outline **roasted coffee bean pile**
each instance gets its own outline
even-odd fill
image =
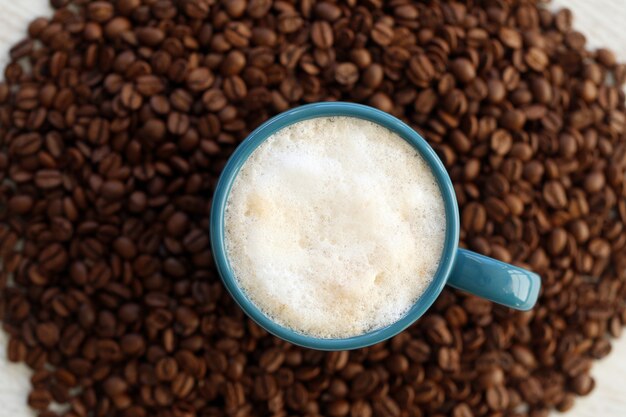
[[[111,1],[52,0],[55,16],[31,22],[27,39],[13,47],[0,92],[0,191],[1,320],[10,337],[9,359],[26,363],[35,370],[28,403],[43,417],[196,417],[228,416],[475,417],[543,417],[553,408],[566,410],[595,386],[588,372],[593,360],[607,355],[626,320],[626,190],[626,113],[621,88],[626,72],[609,50],[587,51],[584,36],[571,28],[572,15],[566,10],[553,14],[532,0],[438,1],[121,0]],[[462,216],[462,244],[484,254],[533,269],[544,278],[540,304],[531,312],[517,313],[464,294],[446,290],[426,316],[413,327],[388,342],[357,351],[328,353],[297,348],[267,334],[244,316],[224,290],[213,265],[209,246],[208,217],[212,190],[228,156],[247,133],[274,114],[302,103],[341,99],[369,104],[398,116],[419,130],[439,152],[455,183]],[[61,411],[49,411],[52,403],[62,403]]]

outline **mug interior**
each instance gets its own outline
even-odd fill
[[[364,105],[342,102],[325,102],[306,105],[289,110],[274,117],[263,124],[250,134],[235,151],[224,168],[217,185],[214,195],[211,210],[210,234],[213,256],[218,270],[227,289],[240,307],[258,324],[276,336],[300,346],[322,350],[347,350],[368,346],[385,340],[401,332],[417,320],[432,304],[445,286],[455,260],[459,238],[459,213],[453,186],[443,164],[434,151],[420,135],[400,120],[380,110]],[[232,267],[226,254],[224,238],[224,215],[229,194],[235,179],[241,168],[248,158],[261,143],[275,132],[297,122],[309,119],[330,116],[348,116],[367,120],[376,123],[393,131],[414,147],[429,165],[439,185],[444,201],[446,217],[446,234],[442,256],[436,273],[432,281],[417,301],[401,319],[385,327],[360,335],[347,338],[335,339],[318,338],[296,332],[275,322],[259,309],[237,284]]]

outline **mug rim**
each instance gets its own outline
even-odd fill
[[[369,106],[346,102],[320,102],[300,106],[281,113],[269,119],[253,131],[237,148],[226,163],[214,191],[210,216],[210,235],[213,258],[219,274],[226,288],[240,308],[257,324],[275,336],[299,346],[321,350],[348,350],[369,346],[386,340],[401,332],[418,320],[432,305],[447,283],[455,261],[459,242],[459,228],[460,224],[457,200],[451,180],[442,162],[433,149],[419,133],[397,118],[383,111]],[[348,116],[367,120],[380,125],[394,132],[416,149],[428,164],[436,179],[443,197],[446,216],[446,236],[439,266],[431,282],[414,304],[402,318],[384,327],[360,335],[338,339],[320,338],[299,333],[275,322],[250,300],[237,283],[226,252],[224,230],[224,215],[232,185],[240,170],[255,149],[276,131],[297,122],[314,118],[332,116]]]

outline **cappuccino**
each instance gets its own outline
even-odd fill
[[[238,285],[255,305],[275,322],[302,334],[322,338],[345,338],[362,334],[391,324],[402,318],[421,296],[436,274],[442,254],[446,232],[446,218],[443,197],[430,167],[416,149],[395,133],[375,123],[358,118],[337,116],[316,118],[295,123],[276,132],[261,144],[246,161],[235,179],[228,198],[225,216],[225,243],[228,258]]]

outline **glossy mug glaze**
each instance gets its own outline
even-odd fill
[[[227,163],[220,177],[214,194],[211,212],[210,232],[213,256],[219,273],[227,289],[244,312],[258,324],[274,335],[297,345],[322,350],[347,350],[368,346],[385,340],[401,332],[421,317],[434,302],[445,286],[449,285],[514,309],[527,310],[533,307],[537,300],[541,284],[539,276],[529,271],[458,247],[460,224],[458,207],[452,182],[443,164],[434,151],[420,135],[400,120],[384,112],[368,106],[342,102],[325,102],[305,105],[284,112],[267,121],[248,136],[235,151]],[[438,269],[427,289],[401,319],[385,327],[361,335],[338,339],[326,339],[305,335],[278,324],[260,310],[237,284],[225,247],[224,216],[230,190],[239,171],[248,158],[261,143],[278,130],[297,122],[313,118],[331,116],[347,116],[368,120],[390,129],[414,147],[429,165],[439,185],[444,201],[446,216],[446,235],[443,252]]]

